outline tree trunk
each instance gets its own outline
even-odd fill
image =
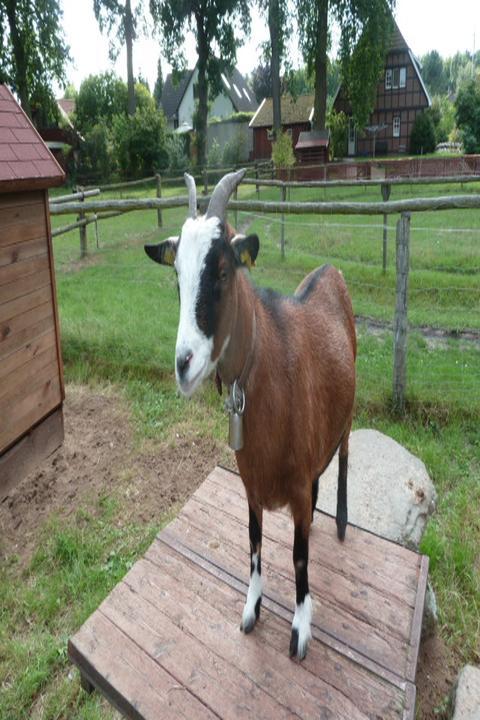
[[[131,0],[126,0],[125,6],[124,27],[127,56],[127,75],[128,97],[128,115],[134,115],[136,108],[135,90],[134,83],[133,66],[132,49],[134,36],[133,21],[131,7]]]
[[[273,118],[273,132],[275,139],[281,128],[281,105],[280,74],[280,55],[279,0],[269,0],[268,11],[268,21],[270,34],[271,48],[271,66],[272,88]]]
[[[318,14],[317,18],[316,39],[315,68],[315,87],[314,110],[312,125],[312,130],[325,130],[326,126],[327,90],[327,54],[328,32],[328,0],[317,0]]]
[[[194,123],[197,136],[197,161],[200,168],[206,167],[207,131],[208,105],[208,89],[207,66],[209,48],[207,42],[202,19],[200,16],[196,16],[197,27],[198,81],[198,105],[195,114],[195,119]]]
[[[18,30],[16,15],[17,13],[16,0],[8,0],[6,4],[8,21],[10,29],[10,34],[15,62],[14,75],[16,87],[20,102],[22,108],[29,118],[31,118],[31,110],[29,96],[27,74],[27,62],[25,50],[25,46]]]

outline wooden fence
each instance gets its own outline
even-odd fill
[[[408,297],[410,222],[411,213],[433,211],[480,208],[480,194],[427,198],[419,198],[377,202],[290,202],[285,200],[286,183],[282,183],[282,201],[263,202],[256,200],[230,200],[228,206],[229,210],[256,213],[271,213],[280,214],[283,219],[286,214],[302,214],[381,215],[385,216],[393,214],[400,215],[397,225],[396,240],[396,301],[394,325],[393,400],[395,409],[401,412],[405,406],[406,378],[406,362],[408,315]],[[88,223],[134,210],[156,209],[158,213],[165,209],[180,207],[188,207],[188,196],[164,198],[159,197],[116,200],[78,200],[50,203],[50,213],[54,215],[78,213],[80,218],[77,222],[53,232],[53,236],[77,227],[85,231]],[[281,242],[281,256],[285,256],[284,230],[282,221]],[[209,200],[208,196],[199,198],[199,205],[205,207]],[[87,212],[94,213],[92,218],[84,217]],[[81,237],[82,252],[86,250]]]

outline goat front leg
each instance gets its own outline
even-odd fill
[[[254,506],[249,501],[249,528],[250,550],[250,579],[246,602],[244,608],[242,617],[241,630],[247,634],[252,630],[259,617],[262,595],[261,558],[262,526],[263,507],[259,506]]]
[[[293,513],[295,526],[293,556],[296,585],[296,606],[292,626],[290,645],[290,657],[298,657],[299,661],[305,657],[311,636],[312,603],[309,591],[308,576],[308,565],[309,537],[312,509],[309,501],[301,513]]]
[[[336,515],[337,535],[340,541],[344,541],[348,519],[347,500],[347,487],[348,465],[348,454],[349,438],[351,422],[343,437],[339,447],[339,463],[337,493],[337,506]]]

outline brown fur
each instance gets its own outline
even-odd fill
[[[272,317],[268,308],[256,294],[244,272],[240,271],[235,274],[228,304],[230,317],[233,321],[229,329],[231,337],[226,353],[219,367],[221,377],[227,384],[240,375],[250,349],[253,310],[256,317],[256,333],[254,362],[246,384],[246,408],[244,416],[244,448],[235,454],[251,507],[272,509],[286,505],[290,507],[296,524],[300,523],[308,535],[312,510],[311,490],[314,479],[323,472],[340,444],[342,455],[348,453],[348,438],[351,426],[355,387],[356,336],[352,306],[343,277],[335,268],[329,267],[320,275],[304,303],[287,298],[280,300],[280,328]],[[313,273],[301,283],[295,294],[297,298],[311,281]],[[222,343],[227,333],[224,327]]]

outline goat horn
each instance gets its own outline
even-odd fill
[[[206,214],[206,218],[214,216],[218,217],[223,223],[225,220],[227,203],[231,195],[243,178],[247,169],[242,169],[235,172],[229,173],[220,180],[214,189],[212,194]]]
[[[189,195],[189,217],[195,219],[197,212],[196,189],[195,181],[193,177],[187,173],[184,173],[184,177],[186,185],[188,189]]]

